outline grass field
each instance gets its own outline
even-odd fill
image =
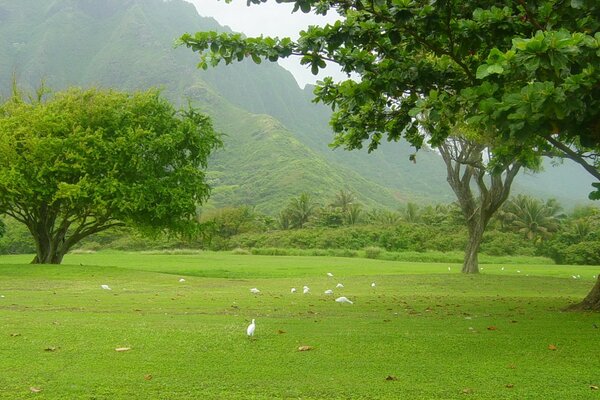
[[[600,267],[486,264],[480,276],[463,276],[458,264],[425,264],[350,258],[237,255],[223,253],[159,254],[101,252],[94,254],[70,254],[60,266],[29,266],[30,256],[0,256],[0,352],[0,399],[445,399],[600,399],[600,348],[600,313],[561,312],[569,303],[583,299]],[[253,317],[257,324],[255,339],[246,338],[245,329]],[[290,293],[290,287],[310,286],[312,294]],[[335,303],[332,298],[343,295],[351,299],[354,305]],[[259,295],[249,293],[252,286],[262,290]],[[312,346],[313,350],[300,352],[298,346]],[[332,288],[336,295],[326,296],[322,291]],[[339,281],[346,287],[334,289]],[[100,289],[106,283],[112,290]],[[117,352],[122,346],[131,350]]]

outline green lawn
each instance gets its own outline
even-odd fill
[[[593,287],[592,275],[600,273],[600,267],[486,264],[480,276],[462,276],[458,264],[423,264],[350,258],[253,256],[212,253],[166,255],[117,252],[92,253],[67,255],[64,266],[35,266],[26,264],[33,256],[0,256],[0,317],[0,399],[10,399],[379,399],[600,399],[600,391],[589,387],[600,385],[600,328],[600,314],[563,312],[564,306],[581,299]],[[246,338],[245,329],[253,317],[257,326],[255,340]],[[301,289],[304,284],[311,287],[311,295],[290,294],[290,287]],[[339,304],[332,299],[342,294],[355,301],[355,305]],[[302,344],[315,347],[310,351],[296,351]],[[252,286],[261,289],[259,296],[249,293]],[[323,295],[324,290],[334,288],[334,296]],[[130,347],[130,351],[116,352],[118,347]],[[344,289],[335,289],[337,281],[345,284]],[[101,285],[108,284],[113,290],[102,290]],[[42,389],[34,394],[30,387]]]

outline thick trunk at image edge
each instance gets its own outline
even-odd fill
[[[583,301],[580,303],[570,306],[569,309],[574,310],[581,310],[600,311],[600,273],[594,286]]]
[[[485,230],[478,225],[469,228],[469,240],[465,252],[464,261],[462,271],[464,273],[479,273],[478,264],[478,254],[481,243],[483,236],[483,231]]]

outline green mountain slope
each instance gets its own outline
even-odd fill
[[[8,42],[0,45],[0,57],[6,61],[12,58],[12,68],[2,68],[2,79],[7,89],[10,85],[10,69],[16,70],[20,81],[34,87],[43,78],[52,88],[62,88],[71,85],[93,85],[126,89],[142,89],[152,86],[160,86],[166,96],[179,103],[190,101],[203,109],[213,117],[217,128],[224,133],[225,148],[217,153],[211,163],[209,174],[215,191],[210,203],[217,206],[244,204],[255,205],[264,212],[277,212],[291,197],[307,190],[319,199],[326,199],[342,188],[349,188],[355,191],[361,201],[370,206],[395,206],[398,202],[390,190],[369,181],[353,171],[331,162],[296,139],[290,131],[274,118],[263,114],[252,114],[229,103],[204,81],[195,66],[195,55],[184,49],[173,49],[173,39],[180,34],[184,22],[189,21],[192,29],[215,29],[214,20],[199,18],[192,5],[176,1],[167,3],[157,0],[107,1],[107,8],[93,6],[99,2],[64,0],[42,6],[32,1],[22,3],[27,13],[10,2],[0,1],[1,15],[8,15],[0,29],[1,35],[28,24],[32,32],[22,44],[18,52],[30,57],[18,57]]]
[[[189,99],[212,115],[216,125],[225,135],[226,147],[215,156],[210,166],[210,174],[214,187],[212,205],[252,204],[266,211],[278,211],[291,196],[307,190],[321,199],[342,188],[353,190],[369,206],[382,205],[395,208],[402,201],[454,201],[445,179],[443,165],[436,153],[420,151],[415,165],[408,160],[411,149],[404,144],[386,143],[377,152],[331,150],[327,145],[333,137],[328,126],[330,110],[322,105],[312,103],[312,88],[300,89],[290,73],[276,64],[246,62],[204,71],[196,69],[197,55],[186,49],[173,47],[173,41],[183,33],[204,30],[227,30],[210,18],[200,17],[192,5],[181,0],[54,0],[42,2],[38,0],[0,0],[0,64],[0,92],[7,92],[14,72],[21,84],[33,88],[43,79],[55,90],[71,85],[113,87],[128,90],[159,86],[172,101],[183,104]],[[545,181],[537,176],[516,181],[518,191],[553,197],[572,202],[585,197],[591,180],[577,168],[569,169],[569,188],[562,187],[550,168]]]

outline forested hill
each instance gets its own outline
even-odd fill
[[[342,188],[351,190],[368,206],[394,207],[405,201],[447,202],[454,200],[445,180],[443,164],[434,153],[419,152],[416,165],[408,161],[411,149],[395,142],[369,155],[364,151],[333,151],[326,146],[333,137],[328,127],[329,108],[311,103],[311,89],[300,89],[289,72],[275,64],[265,63],[258,65],[249,62],[203,71],[196,69],[197,56],[187,49],[173,47],[174,40],[183,33],[204,30],[226,30],[212,19],[200,17],[192,5],[181,0],[48,0],[0,0],[0,87],[6,97],[14,73],[22,86],[33,88],[43,79],[55,91],[72,85],[112,87],[129,90],[158,86],[173,102],[184,103],[189,100],[212,116],[218,129],[225,134],[225,148],[217,153],[211,163],[209,173],[214,189],[211,203],[218,206],[244,204],[256,205],[261,211],[276,212],[294,195],[307,190],[323,201]],[[524,179],[518,190],[571,202],[585,199],[590,180],[578,167],[568,171],[567,188],[550,173]]]

